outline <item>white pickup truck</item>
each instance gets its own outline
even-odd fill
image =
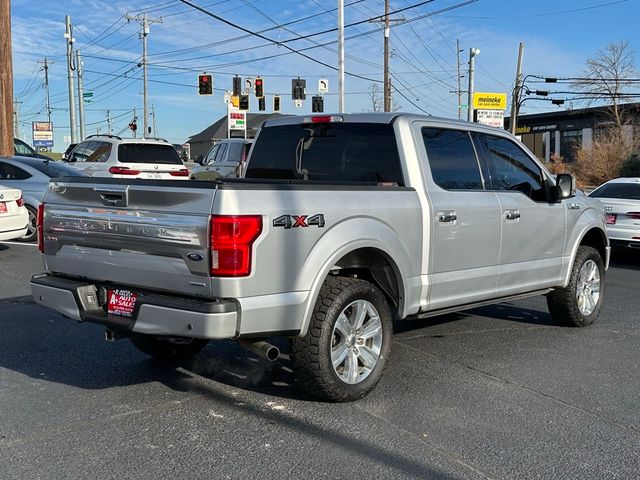
[[[34,300],[80,322],[105,324],[108,338],[129,337],[136,347],[154,356],[176,358],[195,354],[211,339],[234,339],[273,360],[280,352],[265,339],[278,336],[290,337],[290,357],[301,385],[314,394],[334,402],[360,399],[378,383],[389,356],[393,319],[420,318],[526,296],[546,294],[552,319],[566,326],[586,326],[595,321],[601,308],[610,249],[601,204],[585,196],[575,197],[575,182],[570,175],[552,176],[524,146],[506,132],[474,124],[406,114],[344,114],[282,118],[264,123],[252,148],[243,179],[198,182],[78,178],[52,180],[39,216],[38,235],[46,272],[31,281]]]

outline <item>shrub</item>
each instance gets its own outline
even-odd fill
[[[640,177],[640,152],[634,152],[628,157],[623,162],[619,172],[619,177]]]

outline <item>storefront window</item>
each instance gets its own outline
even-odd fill
[[[576,152],[580,147],[582,139],[582,130],[568,130],[561,132],[561,137],[560,154],[564,159],[564,163],[573,162],[576,160]]]

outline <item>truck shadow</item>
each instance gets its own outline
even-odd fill
[[[640,271],[640,249],[634,249],[626,248],[628,249],[614,248],[611,253],[610,266],[615,268],[619,268]]]

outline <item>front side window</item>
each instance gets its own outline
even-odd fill
[[[442,188],[449,190],[480,190],[484,188],[475,151],[468,132],[457,130],[452,130],[437,128],[425,128],[421,130],[426,149],[429,165],[434,182]]]
[[[395,133],[392,125],[375,123],[336,122],[332,123],[298,124],[275,126],[262,128],[254,145],[244,178],[256,178],[356,183],[360,182],[404,185]]]
[[[219,146],[218,150],[215,157],[214,162],[219,163],[223,161],[224,159],[228,144],[224,143],[220,143]]]
[[[31,157],[35,156],[35,151],[25,143],[19,139],[15,139],[14,142],[14,149],[16,154],[22,156],[27,156]]]
[[[213,158],[214,159],[219,147],[219,145],[214,145],[209,151],[206,156],[206,157],[203,162],[203,165],[208,165],[213,162]]]
[[[546,195],[542,173],[541,169],[522,149],[509,139],[485,134],[480,135],[488,153],[487,163],[491,176],[492,189],[500,191],[518,191],[526,195],[535,201],[546,201]]]

